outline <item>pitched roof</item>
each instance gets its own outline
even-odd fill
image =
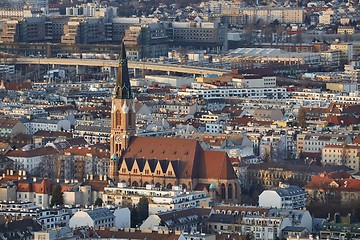
[[[130,170],[135,159],[148,159],[150,167],[155,167],[157,163],[156,160],[159,160],[163,171],[165,172],[170,161],[175,169],[178,178],[184,178],[223,179],[235,179],[236,175],[226,152],[214,151],[204,151],[197,140],[192,139],[170,138],[138,137],[132,137],[129,146],[124,155],[123,158]]]
[[[71,147],[65,150],[64,153],[70,154],[78,156],[87,156],[89,155],[101,158],[110,158],[110,152],[105,149],[103,149],[91,146],[92,147]]]
[[[161,240],[178,239],[178,235],[177,237],[174,232],[167,234],[160,234],[157,232],[143,232],[137,231],[133,232],[127,231],[118,231],[102,230],[86,229],[84,232],[84,229],[77,229],[79,230],[75,230],[75,235],[80,236],[81,239],[85,236],[88,238],[98,238],[100,237],[104,239],[152,239]]]
[[[143,158],[147,159],[170,160],[180,160],[179,177],[182,178],[196,177],[197,173],[197,167],[193,165],[195,161],[200,158],[202,149],[198,142],[192,139],[166,138],[144,137],[132,137],[129,146],[124,154],[124,158],[129,158],[136,159]]]
[[[52,147],[39,147],[41,148],[37,148],[25,151],[23,150],[17,150],[9,151],[6,155],[6,156],[11,157],[20,157],[29,158],[33,157],[40,156],[54,155],[58,153],[58,151]]]
[[[220,151],[216,151],[204,150],[203,153],[200,164],[199,171],[199,178],[208,179],[236,179],[237,177],[235,173],[229,158],[228,157],[226,152]]]
[[[47,137],[56,138],[62,136],[68,138],[72,138],[72,133],[68,132],[56,131],[49,131],[39,130],[33,134],[33,137]]]
[[[18,123],[20,122],[16,119],[4,118],[0,118],[0,128],[9,129],[11,129]]]

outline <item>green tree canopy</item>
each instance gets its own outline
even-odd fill
[[[53,189],[51,201],[51,206],[63,205],[64,198],[63,197],[63,192],[61,191],[61,187],[58,183],[58,185],[56,185],[54,189]]]

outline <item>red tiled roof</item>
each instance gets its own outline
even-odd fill
[[[216,179],[234,179],[236,176],[231,163],[226,152],[214,151],[204,151],[197,140],[190,139],[172,138],[137,137],[132,137],[128,148],[125,153],[122,161],[127,161],[130,159],[154,159],[162,161],[174,161],[178,160],[177,171],[177,176],[180,178],[200,178],[207,179],[211,178]]]
[[[202,148],[196,140],[190,139],[168,138],[142,137],[132,137],[129,146],[124,155],[124,158],[135,158],[133,159],[142,158],[148,159],[169,160],[181,160],[181,165],[179,175],[180,178],[196,177],[196,167],[194,164],[195,159],[199,159],[201,155]]]
[[[59,152],[52,147],[39,147],[41,148],[37,148],[25,151],[21,150],[17,150],[9,151],[6,155],[6,156],[11,157],[23,157],[27,158],[39,156],[54,155],[58,153]]]
[[[235,123],[239,125],[246,125],[254,120],[253,119],[252,117],[238,117],[240,118],[235,118],[233,121],[233,123]]]
[[[18,91],[23,90],[32,89],[31,82],[5,82],[5,88],[8,90]]]
[[[360,144],[360,136],[358,136],[354,137],[354,139],[352,141],[353,144]]]
[[[42,182],[31,182],[27,180],[23,180],[18,183],[17,190],[19,192],[32,192],[42,194],[51,194],[52,189],[51,180],[47,178],[45,178],[40,181]]]
[[[360,123],[360,119],[353,116],[333,116],[331,117],[329,116],[325,118],[325,121],[334,125],[347,126],[351,125],[358,124]]]
[[[313,176],[311,180],[304,188],[306,189],[319,190],[323,190],[331,188],[334,188],[343,191],[360,191],[360,179],[353,179],[350,174],[343,172],[337,172],[335,173],[331,173],[329,174],[323,173],[319,175]]]
[[[73,147],[65,150],[64,153],[69,153],[78,156],[87,156],[88,154],[92,154],[90,155],[95,156],[101,158],[110,158],[110,154],[108,150],[107,152],[107,149],[104,149],[96,147]]]
[[[237,177],[235,173],[231,163],[228,157],[226,152],[220,151],[214,151],[207,150],[203,151],[203,156],[201,159],[201,163],[199,169],[199,178],[206,179],[236,179]]]
[[[11,129],[18,123],[20,122],[16,119],[5,118],[1,118],[0,121],[0,128]]]

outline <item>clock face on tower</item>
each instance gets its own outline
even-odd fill
[[[115,141],[117,144],[121,144],[122,140],[121,136],[117,136],[115,137]]]

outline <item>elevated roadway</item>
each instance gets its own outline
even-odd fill
[[[128,67],[132,69],[149,70],[153,70],[169,72],[173,72],[182,73],[203,75],[208,74],[217,74],[221,75],[225,73],[229,73],[231,71],[229,70],[212,68],[192,66],[181,65],[161,63],[146,62],[132,61],[128,61]],[[22,58],[17,58],[14,62],[14,64],[44,65],[52,65],[75,66],[82,66],[105,67],[112,67],[116,68],[118,65],[118,60],[85,59],[59,58],[24,58],[20,57]]]

